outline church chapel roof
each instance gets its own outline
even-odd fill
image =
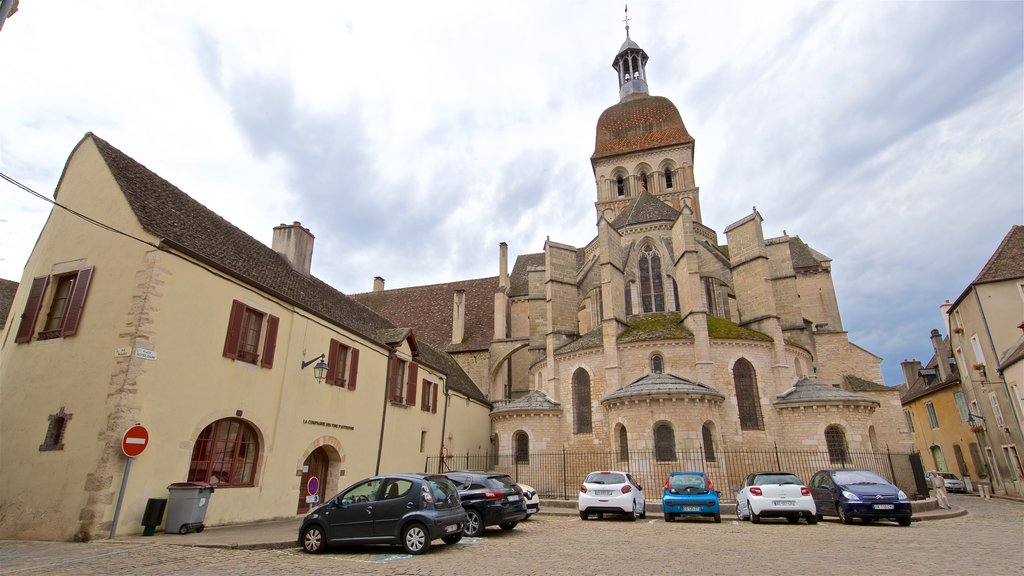
[[[618,229],[632,225],[663,221],[674,222],[680,212],[658,199],[645,189],[622,210],[611,223],[613,228]]]
[[[685,127],[676,107],[668,98],[643,94],[630,97],[606,109],[600,116],[597,124],[595,150],[591,157],[592,161],[606,157],[695,142]]]
[[[790,237],[788,243],[794,270],[808,270],[821,268],[823,262],[831,262],[831,259],[813,249],[801,240],[799,236]]]
[[[92,140],[143,228],[161,239],[161,243],[189,255],[271,294],[377,343],[385,343],[396,327],[388,320],[315,277],[297,272],[280,254],[235,226],[109,143],[90,132],[81,141]],[[487,403],[486,398],[475,385],[466,386],[465,381],[442,365],[430,366],[446,372],[453,390]]]
[[[601,401],[603,403],[626,399],[689,396],[697,396],[724,399],[723,395],[712,387],[668,373],[656,373],[643,376],[620,389],[605,396]]]
[[[778,396],[773,404],[777,406],[796,404],[835,404],[833,403],[880,406],[880,403],[868,397],[825,384],[810,378],[802,378],[790,388]]]
[[[850,389],[855,392],[875,392],[892,391],[894,388],[852,375],[844,375],[844,381]]]
[[[4,279],[0,279],[0,329],[3,329],[19,284],[14,281]]]
[[[561,412],[561,405],[546,395],[543,391],[537,390],[533,390],[524,396],[492,410],[492,414],[519,412]]]

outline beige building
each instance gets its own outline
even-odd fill
[[[953,303],[944,305],[950,332],[950,342],[957,364],[961,366],[961,385],[977,428],[976,437],[989,471],[994,493],[1020,496],[1024,494],[1024,468],[1021,460],[1024,447],[1021,424],[1024,413],[1024,367],[1022,363],[1024,320],[1024,226],[1016,225],[1008,233],[976,278]]]
[[[310,274],[313,235],[297,223],[276,227],[272,248],[258,242],[100,138],[88,133],[71,153],[54,195],[57,201],[31,253],[0,339],[0,520],[0,538],[86,540],[109,535],[127,459],[120,448],[126,429],[141,422],[150,432],[146,450],[133,460],[116,533],[137,533],[148,498],[166,498],[172,482],[206,482],[215,487],[205,520],[212,525],[291,517],[309,510],[308,479],[316,475],[321,487],[315,496],[332,495],[349,483],[377,472],[422,471],[427,457],[442,450],[475,451],[487,448],[491,404],[449,356],[418,340],[415,330],[391,323]]]

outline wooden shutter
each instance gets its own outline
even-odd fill
[[[415,363],[411,362],[409,364],[408,388],[405,400],[407,405],[412,406],[416,406],[416,397],[417,385],[418,367]]]
[[[40,276],[33,279],[25,308],[21,317],[21,321],[16,335],[15,342],[19,343],[30,342],[41,307],[43,298],[49,281],[49,276]]]
[[[63,323],[62,336],[67,336],[74,335],[77,331],[87,293],[95,267],[92,266],[79,271],[69,298],[67,309]]]
[[[429,411],[429,406],[428,398],[430,387],[430,382],[424,379],[422,387],[420,401],[421,411]]]
[[[265,341],[261,366],[268,369],[273,367],[274,358],[276,346],[276,341],[279,323],[279,318],[273,315],[268,315],[267,332]]]
[[[438,392],[440,384],[435,383],[432,387],[431,413],[436,413],[437,410]]]
[[[390,378],[388,383],[389,389],[389,397],[391,401],[397,401],[396,387],[395,385],[398,375],[398,369],[400,364],[400,360],[396,355],[392,355],[391,360]]]
[[[353,390],[356,388],[356,382],[358,367],[359,350],[353,347],[350,352],[349,367],[349,372],[348,389]]]
[[[341,347],[340,342],[331,338],[330,343],[328,357],[328,371],[326,377],[327,384],[334,385],[338,375],[339,358]]]
[[[244,303],[234,300],[232,304],[224,347],[223,356],[237,360],[238,350],[241,334],[241,328],[246,307]]]

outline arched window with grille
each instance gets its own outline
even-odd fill
[[[618,461],[625,462],[629,460],[629,449],[627,431],[625,426],[621,424],[617,426],[618,430]]]
[[[573,406],[574,416],[574,433],[592,433],[591,397],[589,373],[582,368],[578,368],[573,374],[572,383]]]
[[[676,457],[674,431],[668,423],[662,422],[655,425],[654,429],[655,457],[656,461],[675,461]]]
[[[664,368],[663,363],[663,357],[659,354],[653,354],[651,357],[651,374],[659,374],[663,373]]]
[[[834,464],[844,464],[849,462],[847,445],[845,433],[842,427],[835,424],[826,427],[825,432],[826,447],[829,455],[830,462]]]
[[[733,372],[738,411],[742,430],[763,430],[764,426],[760,406],[760,401],[755,371],[751,363],[743,357],[734,363]]]
[[[664,298],[663,277],[661,272],[660,257],[651,244],[646,244],[641,248],[638,263],[640,278],[641,305],[643,313],[660,312],[665,311]]]
[[[191,482],[206,482],[219,487],[242,486],[253,486],[259,448],[259,441],[257,432],[249,423],[237,418],[226,418],[211,423],[201,432],[194,445],[187,480]]]
[[[702,427],[702,438],[705,460],[709,462],[713,462],[716,461],[716,454],[714,440],[714,425],[710,422],[706,422]]]
[[[529,438],[526,432],[519,430],[513,434],[513,442],[515,453],[515,462],[529,464]]]

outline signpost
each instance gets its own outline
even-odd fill
[[[136,424],[128,429],[124,434],[121,441],[121,448],[123,453],[128,457],[113,518],[110,535],[110,539],[114,538],[128,478],[133,460],[143,452],[148,445],[149,441],[149,434],[147,429],[140,424]]]
[[[311,476],[307,482],[307,491],[308,495],[305,501],[309,504],[313,504],[318,503],[319,499],[317,495],[319,488],[319,482],[317,476]]]

